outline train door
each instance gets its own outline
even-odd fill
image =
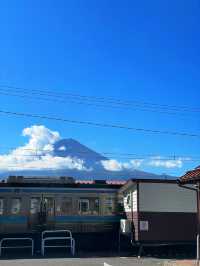
[[[44,207],[46,214],[46,222],[47,228],[51,228],[55,226],[55,198],[48,196],[46,198],[45,196],[43,201],[44,203]]]
[[[30,207],[29,224],[31,229],[36,229],[40,224],[40,219],[41,207],[42,201],[41,197],[31,197],[30,202]]]
[[[43,195],[40,197],[32,197],[30,201],[30,215],[29,222],[31,229],[35,229],[39,228],[39,227],[43,229],[51,227],[54,225],[55,217],[55,201],[53,197],[44,197]]]

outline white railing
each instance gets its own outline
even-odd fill
[[[32,255],[33,257],[34,251],[34,240],[31,238],[3,238],[2,240],[1,238],[0,245],[0,257],[2,254],[2,249],[9,249],[26,248],[31,248]],[[25,242],[27,241],[31,242],[31,245],[25,245],[24,243],[20,245],[18,245],[17,241],[21,242]],[[13,242],[14,240],[16,245],[9,245],[5,245],[7,241],[7,244],[9,244],[9,242]]]
[[[44,257],[45,252],[45,248],[56,248],[61,247],[70,248],[72,254],[74,257],[75,251],[75,240],[73,239],[71,231],[67,230],[48,230],[42,232],[41,249],[41,253]],[[48,245],[48,242],[54,242],[58,240],[64,240],[62,241],[66,244],[58,245],[55,244],[53,245],[49,243]]]

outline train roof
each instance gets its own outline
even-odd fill
[[[136,179],[138,178],[127,180],[96,180],[92,179],[88,180],[77,180],[72,177],[35,177],[15,176],[10,176],[9,178],[0,182],[0,187],[40,187],[63,188],[111,188],[120,189],[120,191],[124,191],[132,186],[133,184],[138,183],[166,183],[164,184],[171,183],[177,183],[177,180],[173,179]]]
[[[114,188],[118,189],[122,187],[126,182],[127,181],[121,180],[75,180],[74,178],[70,177],[33,177],[15,176],[11,176],[5,180],[0,181],[0,187],[41,187],[62,188]]]

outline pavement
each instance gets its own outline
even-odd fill
[[[44,258],[40,254],[36,254],[32,258],[30,252],[29,253],[25,250],[10,251],[12,250],[6,252],[0,259],[0,266],[191,266],[195,265],[194,261],[181,259],[177,260],[175,258],[157,257],[150,257],[152,256],[138,258],[131,253],[125,252],[118,253],[110,252],[77,252],[75,257],[71,257],[70,253],[52,252],[47,252]]]
[[[10,259],[0,260],[0,265],[3,266],[143,266],[141,265],[148,266],[165,266],[165,260],[147,258],[147,259],[128,258],[124,257],[111,257],[109,258],[56,258],[52,259],[54,258],[24,259]]]

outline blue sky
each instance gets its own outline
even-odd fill
[[[90,1],[36,1],[8,1],[0,3],[0,30],[1,34],[0,49],[0,85],[7,85],[26,88],[27,90],[36,89],[47,89],[57,92],[73,92],[77,94],[118,98],[124,101],[130,100],[195,108],[199,108],[200,86],[199,72],[200,46],[199,11],[200,7],[198,1],[179,0],[175,1],[118,1],[114,0]],[[21,134],[22,130],[33,125],[42,125],[59,132],[62,137],[74,138],[100,152],[105,151],[127,153],[168,155],[199,156],[199,138],[144,133],[131,131],[80,126],[59,122],[0,115],[1,130],[0,135],[2,146],[12,146],[16,147],[23,144],[26,140]],[[51,102],[0,95],[0,106],[2,110],[53,115],[65,118],[106,123],[117,123],[135,127],[193,133],[199,134],[199,112],[184,113],[184,115],[171,115],[135,110],[104,108],[97,108],[75,104]],[[181,168],[174,168],[143,166],[141,169],[158,173],[164,173],[179,175],[200,163],[196,162],[185,162]]]

